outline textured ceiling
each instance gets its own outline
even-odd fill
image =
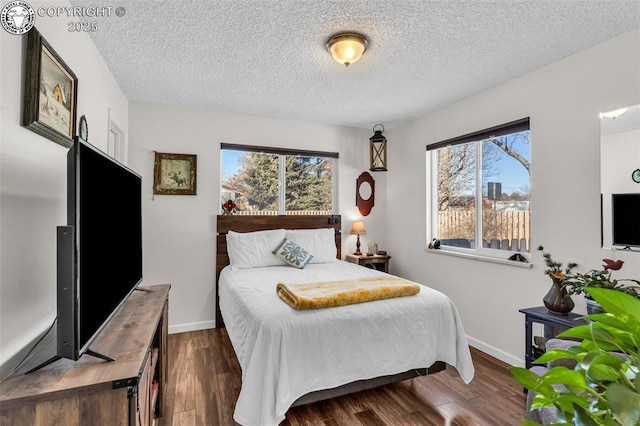
[[[125,7],[125,15],[98,19],[99,29],[92,38],[128,99],[134,101],[179,105],[256,115],[369,128],[379,121],[388,127],[420,116],[609,39],[640,27],[640,0],[512,0],[425,1],[325,0],[145,1],[119,0],[117,6]],[[354,31],[367,35],[371,44],[362,59],[348,68],[334,62],[325,49],[326,39],[339,31]],[[70,0],[74,6],[105,5],[102,0]]]

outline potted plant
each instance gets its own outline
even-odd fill
[[[640,353],[640,299],[624,292],[605,288],[583,288],[584,293],[605,307],[606,313],[585,316],[591,323],[574,327],[557,336],[583,340],[566,349],[554,349],[546,352],[534,363],[545,363],[562,359],[572,359],[577,362],[574,370],[560,365],[554,366],[540,376],[524,368],[518,367],[510,368],[511,373],[520,384],[531,391],[537,392],[530,409],[555,408],[558,418],[556,423],[568,423],[576,425],[640,425],[640,375],[638,360]],[[524,425],[535,425],[538,423],[522,420]]]
[[[543,252],[543,258],[547,269],[544,270],[545,275],[550,276],[553,282],[552,286],[543,299],[544,304],[550,312],[562,315],[567,315],[574,308],[575,304],[563,286],[564,281],[567,275],[571,273],[574,268],[579,265],[573,262],[568,263],[566,268],[563,271],[563,263],[553,260],[551,254],[544,251],[544,246],[539,246],[538,250]]]
[[[616,261],[609,259],[603,259],[604,264],[602,270],[591,270],[585,273],[575,273],[566,275],[562,283],[567,294],[572,295],[584,294],[587,307],[587,312],[590,314],[604,311],[602,309],[584,289],[593,288],[604,288],[626,293],[636,298],[640,298],[640,281],[633,279],[616,279],[612,278],[612,272],[620,269],[624,262],[620,260]]]

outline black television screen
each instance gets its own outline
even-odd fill
[[[142,280],[142,235],[141,176],[77,137],[67,156],[67,227],[59,228],[58,257],[57,356],[76,360],[87,350],[91,342],[125,300]],[[60,243],[60,232],[69,231],[68,241]]]
[[[640,247],[640,193],[627,193],[625,194],[612,194],[612,242],[614,246],[635,247]]]

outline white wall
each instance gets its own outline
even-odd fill
[[[342,255],[355,250],[355,237],[348,234],[352,220],[360,217],[355,206],[355,182],[358,175],[369,168],[368,138],[372,135],[362,130],[304,122],[272,119],[252,116],[173,106],[131,103],[129,107],[130,137],[130,165],[143,175],[144,263],[144,284],[170,283],[170,332],[178,332],[213,327],[215,318],[215,259],[216,217],[220,210],[220,143],[227,143],[338,152],[340,156],[338,173],[339,201],[339,212],[342,216],[343,240]],[[197,154],[197,196],[152,194],[154,152]],[[360,239],[365,248],[368,241],[377,241],[382,249],[386,245],[385,234],[386,202],[385,173],[372,173],[376,182],[376,203],[370,215],[364,218],[369,233]]]
[[[640,99],[640,31],[636,30],[462,101],[390,131],[388,136],[391,158],[402,158],[403,167],[391,167],[387,179],[388,223],[390,250],[397,273],[439,289],[451,297],[459,309],[466,331],[474,345],[514,364],[522,364],[524,355],[524,316],[517,311],[525,307],[540,306],[551,282],[543,273],[544,266],[540,253],[533,250],[534,268],[526,269],[437,254],[426,250],[425,226],[425,145],[528,116],[531,120],[532,190],[532,248],[542,244],[558,261],[579,263],[582,271],[600,267],[603,257],[612,257],[612,252],[600,249],[600,145],[599,112],[638,103]],[[618,276],[640,278],[640,254],[618,252],[618,258],[626,261]],[[577,312],[586,313],[582,298],[574,297]],[[402,194],[405,188],[412,188],[410,198]],[[389,206],[399,205],[402,198],[404,207],[396,210]]]
[[[0,29],[1,55],[0,88],[1,92],[0,189],[0,363],[3,367],[0,377],[12,366],[11,358],[18,359],[22,350],[51,324],[55,316],[56,271],[55,266],[56,226],[66,224],[66,148],[21,126],[23,66],[23,40],[26,36],[17,36]],[[128,102],[107,68],[87,33],[68,33],[66,19],[36,17],[36,27],[78,77],[78,118],[86,114],[89,130],[89,141],[105,151],[107,142],[107,113],[110,108],[120,127],[126,131],[128,126]],[[34,8],[47,3],[29,1]]]

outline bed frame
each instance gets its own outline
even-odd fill
[[[224,328],[224,323],[219,306],[219,300],[218,281],[221,270],[230,263],[227,251],[226,236],[229,230],[237,232],[249,232],[273,229],[302,229],[333,228],[335,232],[335,239],[337,250],[337,259],[341,259],[341,215],[335,215],[234,215],[217,215],[216,269],[216,300],[215,304],[216,328]],[[297,399],[292,406],[303,405],[389,384],[398,381],[434,373],[444,370],[446,366],[445,362],[438,361],[428,368],[416,369],[394,375],[372,378],[372,379],[356,381],[336,388],[312,392]]]

